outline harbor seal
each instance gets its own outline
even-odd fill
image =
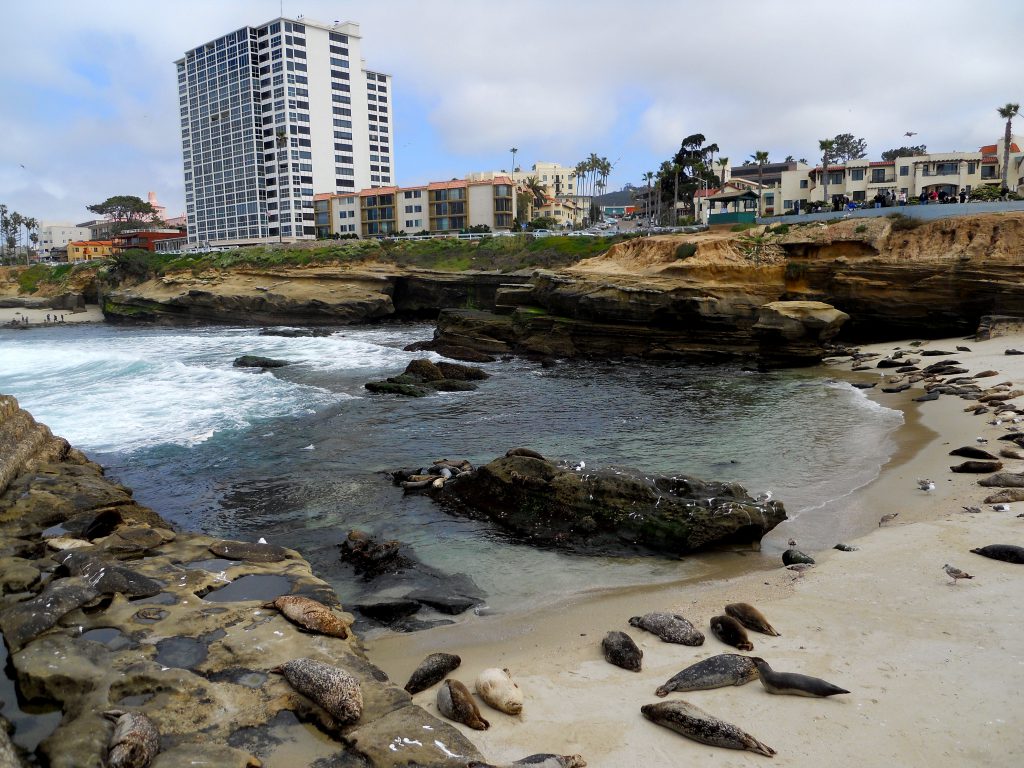
[[[695,741],[713,746],[750,751],[770,757],[776,754],[776,751],[733,724],[718,719],[690,703],[680,700],[645,705],[641,707],[642,714],[649,720]]]
[[[664,697],[671,692],[683,692],[712,689],[721,687],[743,685],[757,678],[759,673],[751,657],[731,653],[717,655],[703,660],[684,669],[672,677],[656,690],[655,695]]]
[[[272,669],[271,672],[283,675],[290,685],[297,691],[313,701],[327,712],[340,725],[348,725],[357,722],[362,714],[363,699],[360,682],[344,669],[322,662],[307,658],[298,658]]]
[[[610,663],[624,669],[636,672],[641,671],[643,653],[629,635],[620,631],[609,631],[602,641],[602,649],[605,659]]]
[[[660,612],[653,612],[640,616],[634,616],[629,619],[630,625],[652,633],[656,635],[665,642],[692,646],[701,646],[705,640],[704,635],[698,630],[686,619],[679,615]]]
[[[451,672],[461,665],[461,657],[455,654],[441,653],[432,653],[425,658],[413,672],[403,689],[410,694],[415,694],[428,688],[441,681]]]
[[[517,715],[522,712],[523,704],[523,692],[512,679],[508,669],[489,668],[482,671],[478,676],[475,682],[475,690],[482,700],[491,707],[510,715]]]
[[[145,715],[110,709],[102,714],[116,724],[108,748],[107,765],[111,768],[147,768],[160,750],[160,734],[154,723]]]
[[[516,447],[508,450],[504,456],[509,457],[516,456],[534,458],[543,461],[548,461],[545,457],[539,453],[531,449],[523,447]]]
[[[973,553],[986,557],[1011,563],[1024,564],[1024,547],[1014,545],[994,544],[983,547],[969,550]]]
[[[746,603],[733,603],[725,606],[725,613],[736,620],[748,629],[772,636],[780,636],[759,610]]]
[[[773,694],[784,694],[811,697],[826,697],[839,694],[845,694],[850,692],[821,679],[805,675],[794,673],[775,672],[765,660],[759,657],[751,657],[757,667],[762,684],[766,691]]]
[[[291,595],[283,595],[268,603],[264,604],[263,608],[275,608],[290,621],[301,627],[312,632],[342,639],[346,639],[348,635],[347,624],[343,621],[328,607],[319,602],[306,597]]]
[[[541,753],[527,756],[511,763],[500,766],[473,761],[467,764],[467,768],[586,768],[587,764],[581,755],[558,755],[547,753]]]
[[[288,554],[285,548],[275,545],[226,540],[219,540],[212,543],[208,549],[215,555],[231,560],[239,560],[251,562],[279,562],[287,558]]]
[[[490,725],[488,721],[482,717],[476,704],[466,686],[459,681],[449,678],[444,681],[438,690],[436,701],[439,712],[445,717],[477,730],[487,730]]]
[[[750,651],[754,649],[741,623],[731,616],[725,615],[714,616],[710,621],[710,627],[712,632],[719,640],[728,645],[735,647],[739,650]]]

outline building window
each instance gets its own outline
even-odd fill
[[[801,180],[800,181],[800,189],[804,189],[808,188],[808,181],[807,179],[803,179]]]
[[[851,169],[851,181],[862,181],[864,177],[864,169]]]
[[[909,166],[900,166],[900,168],[899,172],[901,177],[910,175],[909,174]]]
[[[882,183],[886,181],[886,172],[884,168],[877,168],[872,170],[871,177],[871,183]]]

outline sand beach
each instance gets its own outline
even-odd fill
[[[15,321],[20,321],[27,316],[29,327],[34,327],[50,325],[58,325],[62,323],[79,323],[104,322],[104,317],[102,311],[98,305],[90,304],[81,309],[73,310],[55,310],[48,308],[0,308],[0,328],[6,327]],[[51,322],[46,322],[48,314]]]
[[[591,767],[662,766],[709,762],[722,766],[756,765],[768,757],[701,745],[646,720],[639,711],[644,704],[681,698],[743,729],[777,750],[776,761],[797,768],[848,762],[866,766],[1017,766],[1024,760],[1024,737],[1018,715],[1024,708],[1024,604],[1019,596],[1024,567],[971,554],[970,549],[996,543],[1024,545],[1024,503],[1011,504],[1009,512],[996,512],[982,500],[996,490],[976,484],[981,475],[951,473],[950,466],[962,462],[948,451],[984,438],[993,453],[1010,444],[996,441],[1013,424],[991,425],[992,413],[977,416],[964,410],[972,403],[951,395],[918,404],[922,383],[898,395],[869,391],[878,402],[904,410],[907,424],[897,433],[898,449],[877,479],[845,500],[842,515],[859,518],[868,534],[844,541],[858,551],[811,551],[818,563],[800,576],[780,565],[730,576],[730,556],[741,567],[741,555],[723,554],[722,579],[592,593],[525,616],[488,616],[469,623],[407,635],[391,634],[367,641],[369,657],[400,685],[428,652],[459,653],[463,666],[451,675],[471,686],[484,667],[507,667],[526,695],[522,716],[511,717],[479,704],[492,727],[483,733],[459,726],[493,762],[507,762],[535,752],[580,753]],[[709,634],[708,621],[731,602],[749,602],[760,608],[782,636],[774,637],[749,632],[755,651],[777,670],[815,675],[852,691],[829,699],[771,695],[756,681],[742,686],[655,697],[654,689],[683,668],[709,656],[736,651]],[[870,345],[862,351],[944,349],[966,344],[972,351],[922,359],[922,364],[954,358],[973,374],[992,368],[1001,375],[977,380],[983,386],[1006,382],[1024,388],[1024,356],[1006,356],[1005,349],[1024,346],[1024,337],[1006,336],[984,341],[938,340],[916,348],[897,343]],[[629,617],[651,611],[680,612],[708,636],[702,647],[675,646],[628,625]],[[599,643],[610,629],[629,632],[644,653],[642,672],[634,674],[605,662]],[[953,584],[942,569],[947,562],[976,577]],[[436,687],[415,695],[415,702],[436,713]],[[1006,472],[1024,471],[1024,461],[1003,459]],[[917,488],[919,477],[936,481],[930,493]],[[882,527],[876,520],[894,511],[899,516]],[[963,506],[981,506],[980,514],[965,513]],[[877,377],[891,372],[872,370],[861,375]]]

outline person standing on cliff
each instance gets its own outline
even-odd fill
[[[961,204],[966,203],[967,199],[967,195],[966,188],[961,188],[959,195],[959,201]]]

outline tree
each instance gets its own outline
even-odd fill
[[[827,211],[831,206],[828,194],[828,167],[835,148],[835,141],[832,139],[819,140],[819,149],[822,153],[822,169],[823,191],[823,203]]]
[[[721,155],[717,163],[720,169],[719,180],[719,186],[722,187],[726,183],[725,174],[729,164],[729,158]]]
[[[19,212],[12,212],[8,219],[8,230],[6,234],[7,247],[11,250],[15,252],[15,260],[19,236],[19,231],[24,221],[24,217]]]
[[[111,197],[101,203],[88,206],[87,210],[115,221],[112,230],[115,234],[128,229],[137,228],[143,228],[161,224],[157,212],[150,203],[138,197],[129,195],[121,195]]]
[[[693,210],[693,201],[696,190],[706,183],[710,186],[714,184],[716,180],[711,168],[713,155],[720,151],[716,143],[706,144],[706,137],[702,134],[698,133],[685,137],[682,141],[679,149],[671,160],[671,166],[679,166],[680,187],[691,211]]]
[[[998,108],[997,111],[1001,118],[1006,120],[1004,139],[1003,164],[1002,175],[1002,184],[1003,188],[1008,188],[1009,159],[1010,147],[1012,140],[1012,119],[1019,114],[1020,105],[1016,103],[1007,103],[1004,107]]]
[[[755,151],[755,153],[751,156],[758,166],[758,175],[759,187],[758,202],[759,216],[764,216],[763,205],[763,166],[769,162],[769,155],[768,151]]]
[[[833,162],[840,162],[844,163],[850,160],[864,158],[867,154],[867,145],[865,140],[861,138],[856,138],[850,133],[837,134],[833,139],[834,146],[830,156]]]
[[[546,186],[540,181],[538,176],[534,175],[526,178],[524,182],[524,186],[528,192],[532,195],[534,202],[534,206],[538,208],[543,206],[544,200],[546,193]]]
[[[927,154],[927,149],[926,145],[917,145],[913,146],[904,146],[887,150],[881,154],[882,161],[892,161],[899,157],[910,157]]]
[[[784,162],[788,163],[795,162],[795,158],[791,155],[787,155],[784,161]]]
[[[649,220],[651,211],[651,181],[654,177],[654,173],[648,170],[643,176],[647,189],[646,204],[645,221]]]

